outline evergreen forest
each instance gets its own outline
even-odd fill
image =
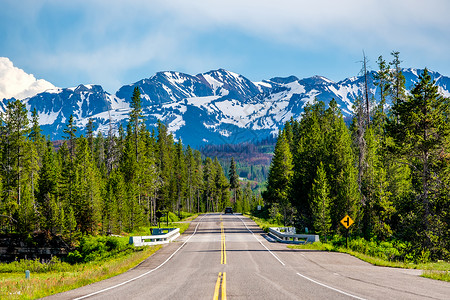
[[[230,206],[233,194],[235,211],[250,210],[251,203],[256,201],[249,186],[240,186],[234,160],[228,173],[232,179],[231,184],[217,159],[202,156],[200,152],[182,144],[181,140],[175,141],[165,125],[159,122],[156,133],[147,129],[143,121],[140,92],[137,87],[132,94],[132,108],[126,128],[120,126],[116,135],[112,122],[107,137],[100,132],[95,137],[92,122],[87,123],[86,136],[78,136],[72,116],[64,127],[65,140],[56,151],[52,142],[41,134],[38,115],[34,110],[29,121],[26,106],[19,100],[9,102],[5,113],[1,115],[0,140],[0,192],[0,232],[30,233],[36,231],[44,231],[51,235],[57,234],[72,240],[73,235],[86,234],[118,234],[131,231],[143,226],[157,225],[157,212],[179,214],[183,211],[193,213],[213,211],[222,211],[225,206]]]
[[[269,204],[272,216],[279,214],[286,225],[294,225],[302,231],[306,228],[321,236],[322,241],[335,235],[345,236],[347,230],[339,222],[347,215],[356,222],[350,227],[350,237],[379,241],[400,241],[417,253],[426,253],[430,259],[449,259],[450,239],[450,101],[438,92],[437,87],[425,68],[413,89],[407,93],[404,87],[405,80],[401,72],[398,52],[393,52],[393,61],[389,64],[380,56],[377,62],[379,67],[375,82],[381,94],[381,102],[375,103],[368,91],[354,104],[354,118],[348,127],[335,101],[331,101],[327,109],[322,101],[306,105],[301,121],[291,120],[280,130],[269,172],[267,191],[263,193],[264,201]]]
[[[347,234],[340,222],[347,214],[355,222],[350,228],[350,235],[368,240],[405,242],[417,253],[424,250],[432,259],[450,259],[450,103],[448,98],[442,97],[426,68],[410,93],[405,90],[405,80],[401,72],[399,52],[393,52],[393,61],[388,63],[380,56],[377,62],[379,67],[375,80],[381,99],[376,102],[367,87],[354,106],[354,117],[350,124],[346,123],[336,102],[332,99],[328,106],[318,101],[306,105],[301,120],[289,120],[279,132],[268,173],[267,188],[260,199],[252,190],[252,181],[240,182],[238,169],[243,166],[232,158],[213,159],[175,139],[164,124],[159,121],[155,132],[145,127],[139,88],[135,88],[131,98],[131,110],[126,127],[120,126],[116,131],[112,121],[106,137],[100,132],[95,136],[92,121],[86,125],[86,136],[79,136],[72,116],[63,129],[65,140],[58,148],[41,133],[38,114],[34,110],[29,121],[26,106],[19,100],[9,102],[0,123],[0,232],[26,233],[40,231],[69,238],[83,234],[118,234],[158,223],[157,213],[195,213],[221,211],[228,205],[238,212],[248,212],[263,204],[270,217],[304,231],[308,230],[320,235],[322,240]],[[267,174],[263,167],[250,166],[245,170],[248,179],[261,179]],[[256,159],[265,160],[268,154],[249,145],[240,145]],[[216,153],[220,148],[211,148],[204,152]]]

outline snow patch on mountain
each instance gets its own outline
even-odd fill
[[[208,83],[211,87],[215,94],[216,94],[220,87],[221,88],[223,85],[223,83],[217,80],[210,75],[208,74],[204,74],[203,77]]]
[[[70,88],[56,88],[52,86],[48,89],[23,100],[28,110],[37,109],[44,134],[54,139],[61,139],[68,119],[73,114],[79,134],[84,134],[88,123],[91,118],[96,132],[108,133],[111,127],[116,135],[120,125],[125,127],[131,110],[130,104],[134,88],[138,87],[141,94],[143,114],[146,124],[149,128],[155,128],[159,120],[167,125],[170,132],[174,134],[175,139],[182,139],[184,143],[195,147],[208,143],[236,143],[265,138],[272,134],[277,134],[279,129],[290,119],[300,119],[306,106],[312,104],[316,99],[324,102],[326,106],[334,98],[344,117],[351,117],[353,113],[353,104],[357,98],[363,95],[364,77],[351,77],[338,82],[334,82],[322,76],[316,76],[300,79],[295,76],[273,78],[254,83],[242,75],[222,69],[194,75],[177,72],[164,71],[132,84],[122,86],[115,94],[108,93],[100,86],[94,84],[82,85]],[[439,91],[445,96],[450,96],[450,78],[435,72],[430,72],[439,87]],[[406,81],[406,88],[410,89],[423,71],[414,69],[403,69]],[[373,75],[371,71],[368,82],[370,93],[378,100],[379,92],[373,81]],[[0,110],[4,108],[8,100],[0,101]]]

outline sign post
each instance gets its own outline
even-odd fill
[[[346,232],[346,248],[348,248],[348,237],[349,227],[355,222],[347,215],[340,221],[343,226],[347,229]]]

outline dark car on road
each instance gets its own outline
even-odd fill
[[[233,211],[231,207],[226,207],[225,210],[225,214],[233,214]]]

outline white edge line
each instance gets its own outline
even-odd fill
[[[356,299],[365,300],[365,298],[362,298],[351,294],[338,289],[332,287],[314,280],[310,278],[299,273],[296,274],[312,282],[322,286],[340,293],[354,298]]]
[[[93,293],[76,298],[73,299],[75,300],[79,300],[87,298],[98,294],[118,287],[138,279],[149,274],[163,266],[166,263],[187,243],[195,234],[199,225],[200,225],[200,221],[207,215],[205,214],[199,221],[192,235],[173,253],[168,257],[165,261],[155,268],[144,273],[138,276],[118,284],[101,290],[97,291]]]
[[[269,253],[273,256],[284,266],[285,266],[285,263],[283,262],[270,250],[257,238],[255,234],[251,231],[243,220],[243,219],[239,217],[239,218],[243,224],[244,224],[246,228],[254,237]]]

